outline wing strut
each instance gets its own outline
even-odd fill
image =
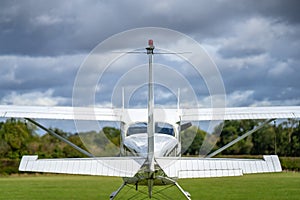
[[[53,131],[47,128],[35,121],[29,118],[24,118],[37,126],[50,134],[60,140],[66,143],[71,146],[75,149],[79,151],[85,155],[89,157],[95,157],[92,154],[79,147],[73,143],[61,136],[57,134]]]
[[[234,140],[227,144],[221,148],[210,154],[205,157],[210,158],[218,154],[226,149],[230,147],[241,140],[247,137],[253,133],[260,129],[264,126],[272,121],[276,120],[274,119],[268,119],[263,122],[263,123],[258,126],[247,132],[241,136],[240,136]]]
[[[110,198],[110,200],[116,199],[115,198],[127,183],[124,181],[120,187],[118,188],[119,189],[111,193]]]
[[[178,182],[168,177],[164,177],[160,176],[156,178],[159,178],[157,179],[164,180],[166,182],[168,182],[174,184],[179,190],[186,198],[187,200],[191,200],[191,196],[189,192],[183,190],[183,189],[178,183]]]

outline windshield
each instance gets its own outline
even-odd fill
[[[174,131],[173,126],[167,123],[157,122],[155,124],[155,133],[165,134],[174,136]],[[141,133],[147,133],[147,123],[137,123],[130,125],[127,131],[127,136],[128,136]]]

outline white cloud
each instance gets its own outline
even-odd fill
[[[241,106],[248,105],[253,101],[253,97],[254,91],[252,90],[247,90],[245,91],[234,91],[233,93],[229,94],[227,94],[226,98],[227,106],[230,107],[236,107]]]
[[[300,103],[300,99],[289,99],[281,100],[277,100],[263,99],[265,100],[257,101],[253,101],[250,106],[256,107],[261,106],[285,106],[298,105],[299,107]]]
[[[227,106],[230,107],[248,106],[252,107],[267,106],[283,106],[300,105],[300,99],[297,98],[280,100],[276,100],[269,98],[265,98],[261,100],[256,100],[254,97],[255,91],[251,90],[248,90],[244,91],[235,91],[232,93],[227,95]],[[287,91],[289,91],[292,89],[288,88]]]
[[[54,90],[50,89],[44,92],[32,92],[21,94],[19,94],[15,92],[13,92],[6,96],[1,99],[1,104],[18,105],[23,106],[21,105],[32,106],[54,106],[62,104],[64,104],[68,101],[66,98],[58,97],[54,97],[53,94]]]
[[[268,75],[272,77],[280,77],[284,75],[289,75],[293,73],[295,73],[293,69],[290,67],[289,63],[285,62],[281,62],[277,63],[274,67],[273,65],[268,72]]]
[[[36,25],[40,25],[47,26],[57,24],[62,22],[62,19],[56,16],[52,16],[44,14],[44,15],[37,16],[37,17],[32,20],[32,23]]]
[[[173,98],[177,98],[176,97],[175,95],[177,95],[170,92],[171,91],[162,90],[159,88],[155,90],[155,96],[156,94],[155,99],[158,101],[167,101]]]

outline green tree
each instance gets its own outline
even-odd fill
[[[76,158],[85,157],[87,156],[83,154],[69,145],[67,145],[63,147],[63,152],[65,157]],[[85,150],[87,150],[83,144],[78,134],[73,134],[68,137],[68,140],[79,147]]]
[[[63,149],[67,146],[67,144],[53,136],[48,133],[47,133],[42,136],[41,137],[41,141],[39,146],[39,150],[38,154],[43,158],[61,158],[66,157]],[[71,134],[57,128],[49,128],[57,134],[67,139],[70,134],[71,136]]]
[[[119,147],[120,147],[120,137],[121,133],[120,129],[119,129],[112,127],[105,127],[102,129],[106,137],[114,144]]]
[[[36,138],[31,128],[27,126],[27,124],[22,121],[14,119],[8,119],[6,122],[1,125],[0,134],[0,140],[2,141],[0,144],[3,151],[0,155],[10,158],[19,158],[21,157],[23,153],[28,153],[27,148],[29,143],[35,140]]]
[[[300,140],[300,124],[299,126],[300,121],[298,120],[292,119],[288,119],[288,120],[281,123],[278,127],[279,130],[277,130],[279,137],[276,142],[280,144],[280,155],[291,156],[299,156],[300,154],[299,150]]]
[[[253,154],[259,155],[259,154],[263,155],[274,154],[275,152],[275,134],[276,134],[274,126],[270,125],[272,124],[268,124],[263,127],[263,128],[259,130],[255,133],[253,133],[253,148],[251,152]]]
[[[228,121],[228,120],[224,122],[223,128],[218,143],[217,141],[217,146],[220,148],[252,129],[258,124],[258,121],[252,120],[236,120]],[[253,146],[252,139],[251,135],[243,140],[240,141],[222,152],[222,154],[232,155],[243,154],[248,154],[250,153]]]
[[[206,132],[202,130],[195,126],[192,126],[181,132],[181,145],[184,152],[181,152],[185,155],[199,155],[200,148],[202,144],[206,134]]]

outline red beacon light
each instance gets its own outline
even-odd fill
[[[148,44],[150,48],[154,48],[153,41],[151,38],[149,41],[148,39]]]
[[[147,53],[148,54],[153,54],[154,47],[153,42],[153,40],[151,39],[148,40],[148,45],[150,46],[146,47]]]

